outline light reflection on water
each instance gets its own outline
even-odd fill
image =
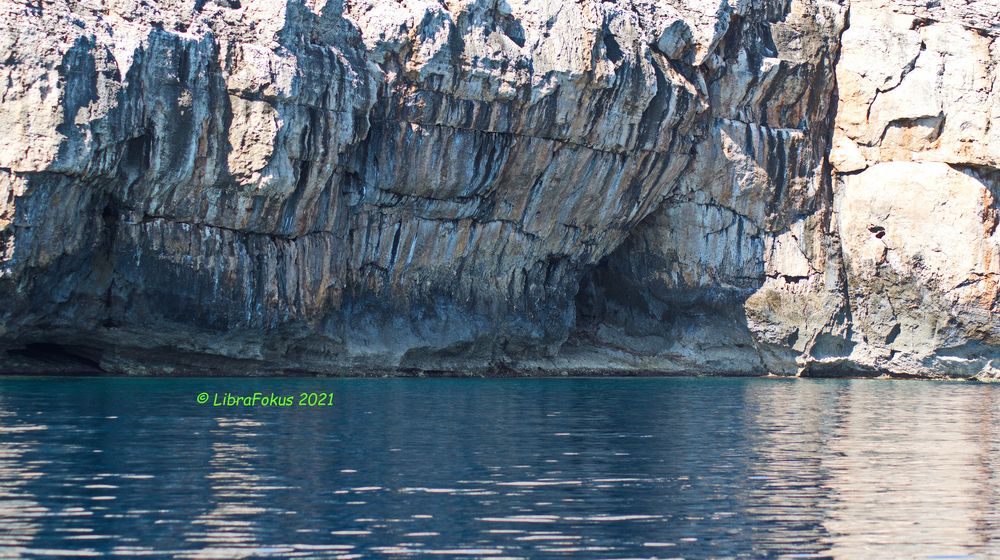
[[[565,557],[570,558],[992,556],[1000,555],[1000,386],[959,383],[822,380],[722,379],[380,380],[255,379],[30,379],[0,378],[0,557],[134,556],[204,558],[277,557]],[[333,391],[336,405],[324,408],[217,409],[194,401],[200,391],[223,393]]]

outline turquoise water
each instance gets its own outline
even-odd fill
[[[0,557],[126,556],[219,558],[256,557],[482,557],[569,558],[836,557],[840,558],[1000,556],[1000,386],[960,383],[836,380],[722,379],[335,379],[182,379],[0,378]],[[333,393],[333,406],[221,407],[212,401],[259,392],[297,398],[301,392]],[[213,398],[204,405],[196,401],[203,391]]]

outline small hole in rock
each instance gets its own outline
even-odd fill
[[[867,230],[874,234],[877,239],[883,238],[886,232],[884,228],[880,226],[870,225]]]

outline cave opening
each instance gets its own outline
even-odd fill
[[[34,342],[25,344],[19,348],[7,350],[6,354],[11,357],[57,367],[61,370],[72,370],[81,373],[102,373],[103,369],[100,364],[102,350],[90,346],[70,345],[52,342]]]

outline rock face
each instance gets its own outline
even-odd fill
[[[0,2],[3,91],[0,127],[0,371],[55,371],[92,368],[126,373],[304,371],[345,374],[428,371],[467,373],[584,371],[831,375],[991,376],[998,373],[997,275],[1000,264],[996,195],[1000,182],[1000,9],[994,0],[617,0],[400,0],[128,0],[13,2]]]
[[[829,227],[839,246],[825,262],[838,268],[840,278],[825,291],[812,286],[795,304],[767,286],[750,298],[751,316],[760,329],[759,340],[803,352],[795,357],[801,374],[832,375],[843,372],[996,377],[1000,324],[997,319],[998,238],[996,234],[1000,111],[1000,83],[996,69],[1000,59],[1000,6],[994,2],[892,2],[877,0],[854,0],[851,7],[850,25],[841,38],[841,57],[837,65],[838,105],[830,161],[833,166],[833,208]]]

